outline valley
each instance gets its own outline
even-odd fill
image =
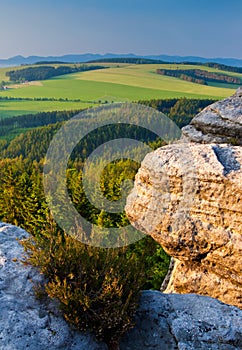
[[[106,63],[90,63],[89,65],[99,65],[105,67],[105,69],[92,70],[70,74],[62,75],[46,80],[16,84],[10,82],[6,73],[12,70],[19,70],[27,67],[26,66],[6,68],[0,68],[0,80],[4,82],[4,87],[0,91],[0,119],[25,114],[61,110],[79,110],[96,105],[115,102],[134,101],[153,99],[185,98],[214,99],[221,99],[231,95],[238,86],[233,84],[213,83],[209,85],[201,85],[174,77],[156,74],[157,69],[181,70],[202,69],[207,71],[235,77],[242,78],[242,74],[238,73],[225,71],[205,66],[182,64],[139,64],[117,63],[104,62]],[[47,66],[58,67],[55,63]]]

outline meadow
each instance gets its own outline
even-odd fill
[[[183,97],[205,99],[209,98],[214,99],[221,99],[234,93],[236,86],[231,86],[224,84],[211,84],[211,86],[196,84],[172,77],[155,74],[157,69],[161,68],[161,64],[109,64],[101,64],[110,68],[59,76],[48,80],[43,81],[39,84],[29,85],[21,85],[17,87],[9,85],[9,89],[0,91],[0,97],[8,97],[10,100],[0,100],[0,118],[3,118],[30,113],[34,113],[42,111],[67,110],[74,110],[81,109],[101,103],[155,99],[179,98]],[[224,74],[242,77],[242,74],[219,71],[217,69],[201,66],[187,65],[165,64],[162,68],[167,69],[201,69],[209,71],[225,73]],[[66,101],[34,101],[24,100],[29,98],[34,99],[38,98],[55,99],[62,99]],[[0,80],[8,81],[4,77],[6,72],[9,68],[0,69]],[[20,97],[22,100],[15,100]],[[79,102],[72,100],[80,100]]]
[[[53,111],[76,110],[84,109],[90,106],[90,103],[77,102],[67,101],[31,101],[19,100],[21,101],[13,100],[12,101],[4,100],[5,101],[0,100],[0,118],[5,118],[33,113]]]

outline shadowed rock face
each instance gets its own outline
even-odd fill
[[[219,143],[205,144],[183,142],[163,147],[147,155],[143,161],[135,180],[135,187],[127,199],[126,212],[131,222],[135,227],[153,237],[175,260],[175,265],[165,292],[172,293],[195,293],[215,297],[226,303],[242,307],[242,163],[242,147]],[[218,103],[219,110],[223,112],[227,120],[236,120],[236,123],[242,127],[241,105],[241,89],[235,96]],[[237,102],[234,108],[231,102],[234,98]],[[216,135],[217,129],[210,129]]]
[[[191,142],[208,143],[232,143],[238,145],[242,145],[242,87],[236,91],[234,95],[222,101],[219,101],[207,107],[193,119],[190,124],[182,129],[183,139]]]

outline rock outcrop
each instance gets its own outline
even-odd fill
[[[105,344],[97,343],[91,335],[83,334],[70,328],[58,311],[58,305],[52,301],[36,300],[33,289],[33,283],[42,283],[43,278],[37,270],[27,265],[23,265],[20,261],[23,257],[23,248],[16,239],[24,239],[29,236],[25,231],[14,226],[0,223],[0,350],[46,350],[67,350],[101,350],[107,349]],[[189,295],[163,294],[157,291],[144,291],[141,296],[139,308],[136,314],[136,326],[125,335],[120,343],[120,350],[138,350],[142,349],[169,350],[208,350],[231,350],[242,349],[242,311],[238,308],[226,305],[212,298],[195,295]]]
[[[236,91],[234,95],[222,101],[219,101],[207,107],[193,119],[189,126],[183,127],[183,137],[191,142],[208,143],[230,143],[240,145],[242,145],[242,87]]]
[[[184,137],[179,143],[163,147],[147,155],[143,161],[135,180],[135,187],[127,199],[126,212],[132,224],[140,230],[150,235],[163,246],[166,251],[175,259],[175,265],[165,292],[172,293],[196,293],[213,297],[225,302],[242,308],[242,160],[242,147],[229,144],[221,144],[220,141],[228,140],[235,136],[240,143],[242,139],[242,93],[239,89],[235,95],[207,108],[192,120],[191,126],[184,129]],[[212,140],[218,143],[205,144]],[[201,144],[187,141],[199,141]],[[200,133],[198,138],[194,137]]]
[[[188,295],[166,294],[156,291],[144,291],[141,296],[140,305],[136,317],[136,326],[128,332],[120,342],[120,350],[139,350],[143,349],[152,350],[234,350],[242,349],[242,310],[222,303],[214,299],[193,294]]]
[[[22,264],[20,259],[23,259],[23,248],[16,239],[26,239],[28,234],[23,230],[11,225],[0,223],[0,350],[60,350],[78,350],[85,349],[96,350],[107,349],[106,345],[97,343],[92,336],[81,334],[71,329],[59,313],[57,304],[52,301],[44,303],[36,299],[33,288],[33,283],[41,283],[43,278],[36,269]]]

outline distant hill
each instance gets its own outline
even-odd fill
[[[161,64],[168,63],[170,62],[165,62],[161,60],[156,60],[147,58],[133,57],[119,57],[117,58],[100,58],[102,59],[88,61],[88,63],[118,63],[137,64]]]
[[[99,54],[85,53],[87,54],[72,54],[60,56],[46,56],[48,57],[34,56],[24,57],[20,55],[6,59],[0,59],[0,66],[12,66],[29,64],[33,64],[39,62],[51,62],[56,61],[66,63],[75,63],[101,60],[105,59],[126,58],[132,58],[149,59],[168,62],[199,62],[203,63],[214,62],[227,65],[232,66],[242,67],[242,59],[228,58],[208,58],[192,56],[180,56],[158,55],[149,55],[143,56],[132,54],[118,54],[108,53],[103,55]]]
[[[175,62],[179,63],[184,62],[192,62],[209,63],[211,62],[218,63],[230,66],[241,67],[242,67],[242,59],[228,58],[218,58],[220,57],[214,58],[207,58],[196,56],[179,56],[159,55],[153,55],[149,56],[148,57],[148,58],[153,59],[166,61],[171,62]]]

